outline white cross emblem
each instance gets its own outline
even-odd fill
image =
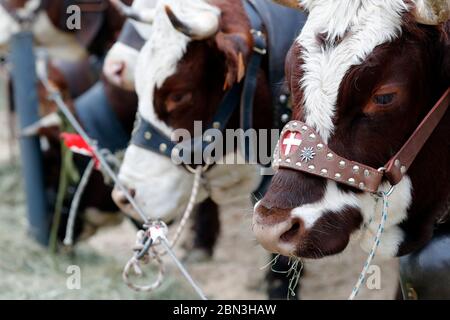
[[[284,154],[284,156],[290,155],[292,147],[295,146],[299,147],[301,145],[302,141],[301,139],[297,139],[296,136],[297,133],[296,132],[292,132],[289,137],[290,138],[285,138],[282,143],[284,147],[285,146],[286,146]]]

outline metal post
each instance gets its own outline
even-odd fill
[[[33,50],[33,36],[31,32],[23,31],[13,36],[10,48],[11,52],[10,56],[12,65],[12,76],[14,92],[14,98],[20,131],[21,130],[39,120],[38,109],[37,80],[35,64],[35,58]],[[47,205],[43,171],[43,161],[39,138],[37,137],[21,137],[20,142],[21,162],[25,188],[30,233],[40,243],[44,245],[48,245],[50,213],[47,209]]]

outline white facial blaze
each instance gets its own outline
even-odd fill
[[[338,95],[340,86],[344,77],[352,66],[361,64],[372,51],[377,46],[392,40],[401,34],[402,14],[408,10],[404,0],[349,0],[341,1],[319,0],[306,0],[301,2],[309,11],[308,19],[297,41],[302,48],[302,53],[304,76],[300,84],[304,92],[304,106],[306,123],[316,129],[325,141],[328,141],[333,132],[333,123]],[[327,40],[331,43],[336,39],[343,39],[339,44],[323,47],[316,37],[321,34],[327,35]]]
[[[180,19],[189,21],[189,17],[202,12],[212,12],[219,16],[221,11],[204,0],[160,0],[158,2],[151,35],[141,51],[139,55],[136,67],[135,87],[139,98],[139,113],[143,118],[151,123],[170,138],[174,130],[158,118],[154,109],[154,95],[155,89],[160,88],[169,77],[176,73],[178,64],[185,54],[191,39],[174,29],[165,11],[165,4],[169,6]],[[152,217],[167,219],[175,217],[181,213],[187,204],[193,181],[193,176],[181,167],[175,165],[170,159],[131,145],[127,150],[119,177],[128,187],[136,190],[136,200],[143,210]],[[206,177],[209,183],[210,196],[216,203],[221,204],[247,196],[256,188],[261,178],[258,171],[254,167],[242,165],[217,165],[207,172]],[[207,193],[202,189],[196,201],[201,201],[205,199]]]
[[[319,202],[308,204],[295,208],[292,212],[293,216],[301,218],[305,224],[305,228],[308,229],[312,228],[316,221],[326,213],[331,211],[334,214],[338,214],[346,208],[358,208],[358,200],[354,194],[342,192],[338,187],[336,183],[328,180],[324,197]]]
[[[405,0],[300,0],[301,5],[309,12],[309,17],[297,41],[302,53],[304,75],[300,83],[304,96],[303,106],[305,117],[305,122],[319,133],[327,143],[333,134],[337,101],[341,84],[345,76],[352,66],[360,65],[376,47],[401,36],[402,15],[410,9]],[[329,181],[323,199],[315,203],[296,208],[292,211],[292,215],[300,217],[304,220],[306,228],[311,228],[324,213],[330,211],[338,213],[347,206],[361,209],[365,222],[369,221],[370,217],[376,217],[367,232],[363,235],[362,246],[368,250],[368,242],[373,241],[373,235],[378,225],[377,214],[381,214],[381,202],[377,204],[374,197],[369,194],[361,196],[340,192],[335,182]],[[404,179],[390,198],[392,215],[390,215],[380,250],[380,254],[395,255],[403,235],[397,225],[406,218],[407,210],[410,204],[412,188],[409,179]],[[321,44],[318,35],[326,35],[326,45]]]

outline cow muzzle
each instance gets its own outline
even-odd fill
[[[292,217],[289,210],[273,209],[269,209],[260,203],[258,203],[255,207],[253,219],[253,231],[258,242],[267,250],[274,253],[278,253],[285,256],[295,256],[298,250],[298,245],[305,236],[305,230],[303,221],[300,218]]]

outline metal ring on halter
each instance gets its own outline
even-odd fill
[[[375,193],[373,194],[377,197],[382,198],[383,196],[387,196],[387,197],[391,196],[395,189],[395,186],[390,184],[390,186],[387,192],[379,190]],[[383,173],[384,172],[388,169],[384,167],[380,167],[378,170],[378,171]]]
[[[185,169],[191,173],[194,174],[196,173],[196,168],[193,168],[191,165],[183,163],[184,164],[182,164]],[[204,173],[209,170],[209,169],[211,166],[211,164],[204,164],[206,165],[202,166],[202,173]]]

